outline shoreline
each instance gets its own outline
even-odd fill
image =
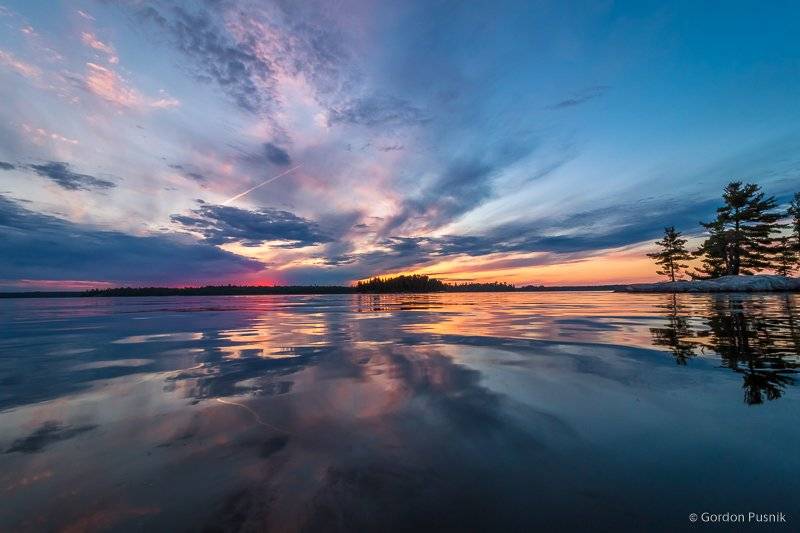
[[[295,287],[272,286],[266,287],[245,287],[153,288],[136,288],[116,289],[92,293],[92,291],[42,291],[0,292],[0,299],[61,298],[101,298],[122,297],[127,298],[177,296],[248,296],[271,295],[322,295],[337,294],[368,295],[401,294],[508,293],[559,292],[612,292],[622,290],[625,285],[600,285],[596,286],[569,286],[522,288],[511,290],[452,290],[430,291],[365,291],[343,286]]]
[[[741,275],[737,276],[724,276],[716,279],[666,282],[647,284],[634,284],[628,285],[616,292],[641,293],[752,293],[759,292],[770,293],[781,292],[785,293],[800,292],[800,279],[791,277],[774,275]]]
[[[366,286],[309,285],[305,286],[237,286],[233,285],[193,287],[124,287],[78,291],[34,291],[0,292],[0,299],[61,298],[161,297],[174,296],[235,296],[360,294],[364,295],[397,294],[478,293],[590,292],[645,293],[749,293],[800,292],[800,278],[772,275],[752,275],[748,276],[724,276],[716,279],[633,284],[557,286],[546,287],[529,285],[520,287],[500,284],[479,284],[468,286],[449,285],[410,287],[398,287],[387,283],[380,287]]]

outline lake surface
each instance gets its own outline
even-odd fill
[[[689,526],[689,513],[785,512],[790,522],[777,529],[800,530],[800,295],[659,295],[586,292],[559,293],[201,297],[0,300],[0,531],[338,531],[444,529],[456,531],[563,530],[681,530]]]

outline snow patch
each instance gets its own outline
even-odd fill
[[[646,284],[634,284],[623,287],[620,291],[627,292],[754,292],[789,291],[800,291],[800,279],[796,278],[774,275],[741,275],[737,276],[725,276],[709,280],[702,280],[667,282]]]

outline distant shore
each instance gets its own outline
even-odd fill
[[[749,276],[726,276],[715,279],[637,284],[555,286],[544,286],[528,285],[520,287],[499,283],[479,283],[449,284],[423,277],[387,278],[378,282],[372,281],[351,286],[331,285],[263,286],[242,286],[234,285],[191,287],[125,287],[79,291],[38,291],[0,292],[0,299],[17,298],[81,298],[195,296],[274,295],[381,294],[480,293],[609,291],[636,293],[709,293],[732,292],[800,292],[800,278],[771,275],[753,275]],[[420,282],[422,283],[408,284],[409,280]]]
[[[508,289],[434,290],[383,290],[377,291],[361,290],[357,287],[341,286],[213,286],[176,288],[166,287],[117,288],[83,291],[40,291],[0,292],[0,298],[60,298],[123,297],[184,296],[280,295],[314,295],[337,294],[410,294],[486,292],[498,293],[515,292],[563,292],[594,291],[618,291],[624,289],[625,285],[599,285],[595,286],[528,286]]]

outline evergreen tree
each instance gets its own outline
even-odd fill
[[[782,236],[779,240],[776,257],[775,266],[775,270],[778,275],[785,276],[789,276],[794,271],[798,258],[798,253],[796,244],[790,236]]]
[[[685,247],[688,240],[681,238],[681,232],[676,231],[674,227],[665,227],[663,239],[655,242],[661,249],[659,252],[646,254],[662,267],[656,273],[668,277],[673,283],[679,277],[682,270],[689,266],[682,263],[692,257]]]
[[[727,275],[730,270],[731,258],[730,245],[732,241],[730,234],[721,221],[718,220],[704,225],[709,233],[709,237],[702,243],[697,251],[693,252],[694,256],[702,258],[702,265],[694,272],[690,274],[693,279],[710,279],[722,276]]]
[[[788,210],[788,212],[792,233],[792,238],[794,242],[795,249],[800,253],[800,192],[796,192]]]
[[[775,239],[774,234],[779,232],[782,226],[778,222],[783,215],[774,211],[777,205],[774,197],[765,198],[760,186],[734,181],[725,186],[723,197],[724,205],[717,209],[717,216],[715,220],[702,224],[709,232],[709,237],[698,252],[704,256],[704,264],[699,273],[708,277],[716,277],[720,275],[750,275],[760,270],[771,267],[770,261],[777,250],[773,246]]]

